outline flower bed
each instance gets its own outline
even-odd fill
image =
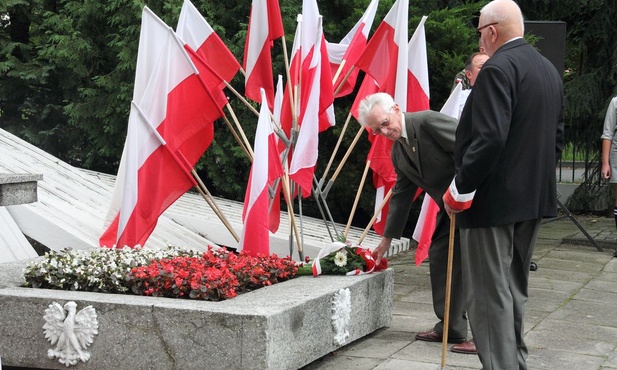
[[[30,262],[25,269],[24,277],[27,287],[110,293],[125,293],[158,297],[187,298],[216,301],[232,298],[236,295],[287,280],[295,276],[297,269],[295,262],[288,258],[280,258],[276,255],[257,257],[252,257],[244,253],[235,254],[224,249],[214,250],[210,248],[204,253],[170,247],[162,250],[154,250],[138,248],[111,249],[103,248],[90,252],[68,249],[58,252],[50,251],[41,259]]]

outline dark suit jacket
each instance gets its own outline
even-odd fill
[[[458,120],[438,112],[428,110],[404,114],[409,145],[404,145],[398,141],[393,144],[392,151],[392,159],[397,177],[389,207],[384,236],[395,238],[401,237],[410,211],[414,195],[419,187],[425,190],[443,210],[442,196],[450,183],[454,174],[454,161],[453,156],[456,127]]]
[[[455,161],[457,169],[456,184],[459,193],[469,193],[476,190],[471,208],[461,213],[457,218],[460,228],[486,227],[509,224],[525,220],[556,216],[556,164],[561,155],[563,144],[563,89],[561,77],[551,63],[523,39],[518,39],[501,46],[482,67],[462,113],[456,135]]]

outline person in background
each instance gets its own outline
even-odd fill
[[[417,333],[416,340],[432,342],[441,342],[443,338],[449,235],[449,219],[443,208],[442,197],[454,173],[453,149],[457,120],[447,115],[429,110],[410,113],[402,112],[391,96],[385,93],[376,93],[366,97],[359,105],[359,122],[370,129],[374,135],[381,135],[390,140],[394,141],[391,154],[396,174],[396,181],[390,201],[385,229],[380,243],[372,253],[377,265],[390,248],[392,238],[401,238],[417,189],[421,188],[435,200],[441,209],[437,215],[436,225],[429,250],[429,262],[433,309],[439,321],[431,330]],[[448,335],[448,343],[464,343],[467,337],[467,319],[465,315],[458,231],[455,237],[452,273],[452,281]]]
[[[467,81],[469,87],[465,88],[463,84],[463,89],[461,92],[460,106],[459,113],[459,118],[465,103],[475,83],[477,76],[481,69],[483,65],[489,58],[487,54],[483,52],[476,52],[469,57],[466,61],[464,70]]]
[[[465,63],[465,68],[457,73],[455,76],[452,88],[452,91],[460,82],[462,85],[462,89],[465,90],[471,89],[473,85],[468,74],[469,68],[468,70],[469,61],[470,63],[470,58],[474,58],[477,53],[486,54],[483,47],[479,44],[479,51],[468,58]]]
[[[608,106],[605,118],[603,132],[601,137],[602,143],[602,166],[601,170],[602,178],[609,181],[609,183],[613,184],[614,200],[614,206],[613,213],[615,220],[616,228],[617,226],[617,137],[616,133],[617,127],[617,95],[611,99],[611,100]],[[613,257],[617,257],[617,247],[613,253]]]
[[[557,196],[555,167],[561,155],[564,140],[563,109],[564,104],[562,79],[554,66],[523,38],[524,24],[520,8],[513,0],[493,0],[482,8],[477,30],[481,44],[490,57],[483,65],[462,113],[457,130],[454,154],[456,173],[443,198],[446,212],[453,217],[460,230],[463,282],[468,317],[478,354],[484,370],[526,370],[528,351],[525,344],[523,327],[525,304],[528,298],[528,282],[531,260],[542,217],[557,217]]]

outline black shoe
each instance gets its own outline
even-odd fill
[[[613,253],[613,257],[617,257],[617,249],[615,249]]]
[[[539,268],[538,267],[536,263],[532,261],[530,265],[530,271],[535,271]]]

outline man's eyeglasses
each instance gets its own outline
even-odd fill
[[[500,22],[492,22],[494,23],[489,23],[481,27],[479,27],[476,29],[476,33],[478,37],[481,37],[482,33],[480,32],[487,27],[494,25],[496,25]]]
[[[392,111],[393,107],[391,107],[388,112],[386,117],[383,122],[382,121],[377,129],[372,129],[371,131],[373,136],[375,136],[381,133],[382,129],[386,127],[390,124],[390,115]]]

